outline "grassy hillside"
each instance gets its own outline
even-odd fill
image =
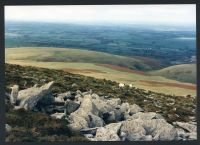
[[[13,59],[18,60],[29,60],[33,61],[50,62],[76,62],[93,63],[97,63],[110,64],[127,67],[133,69],[139,70],[143,70],[145,71],[154,69],[160,67],[160,65],[156,60],[152,59],[142,59],[122,56],[105,53],[101,52],[84,50],[79,49],[61,48],[57,48],[37,47],[23,47],[21,48],[7,48],[6,51],[6,59],[9,60]]]
[[[150,72],[150,74],[156,75],[163,76],[167,78],[173,79],[184,82],[192,83],[196,83],[196,64],[184,64],[180,65],[177,65],[169,67],[156,71]]]
[[[161,114],[170,122],[175,120],[178,121],[187,121],[191,120],[190,116],[192,116],[196,113],[193,112],[196,107],[196,98],[188,96],[183,97],[179,96],[168,95],[140,89],[136,88],[128,88],[130,87],[119,88],[117,83],[113,81],[102,79],[96,79],[92,77],[89,77],[81,75],[73,74],[60,70],[48,69],[33,67],[23,67],[18,65],[14,65],[6,64],[5,72],[6,84],[6,92],[10,92],[12,90],[9,88],[15,84],[19,84],[20,90],[28,88],[36,84],[40,86],[50,81],[55,81],[52,91],[53,94],[63,93],[67,91],[73,91],[79,90],[83,92],[91,90],[101,96],[107,96],[113,98],[120,98],[124,102],[129,102],[130,104],[135,103],[142,107],[148,112],[157,112]],[[170,102],[175,102],[171,107]],[[74,82],[78,85],[73,86]]]
[[[187,83],[183,83],[163,77],[159,76],[155,76],[149,75],[143,72],[130,69],[126,67],[122,67],[115,65],[107,64],[91,63],[94,61],[98,60],[102,62],[102,63],[108,60],[112,63],[120,63],[120,61],[126,60],[124,57],[96,52],[82,50],[79,54],[78,50],[68,49],[46,48],[41,49],[37,48],[20,48],[14,49],[8,48],[10,49],[6,49],[6,62],[12,64],[16,64],[30,66],[35,66],[44,68],[55,69],[63,70],[75,74],[79,74],[96,78],[112,80],[121,83],[129,84],[132,83],[136,87],[157,92],[162,93],[173,95],[179,95],[184,96],[189,95],[196,96],[196,86],[192,84]],[[61,58],[58,62],[58,56],[57,58],[55,52],[59,52],[63,57],[63,61],[68,59],[70,62],[60,62]],[[78,61],[82,61],[88,58],[89,63],[81,62],[76,62]],[[51,58],[51,60],[47,60],[46,58]],[[113,58],[117,57],[116,60]],[[136,60],[134,63],[138,61]],[[75,61],[75,62],[71,62],[71,61]]]

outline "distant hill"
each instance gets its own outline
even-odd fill
[[[160,64],[155,60],[150,58],[147,59],[141,58],[128,57],[110,54],[101,52],[84,50],[79,49],[61,48],[38,47],[37,47],[23,47],[19,48],[7,48],[6,51],[6,59],[11,60],[15,59],[18,60],[28,60],[42,62],[77,62],[92,63],[109,64],[126,67],[132,69],[146,71],[160,68]]]
[[[65,48],[66,49],[58,48],[45,48],[41,47],[35,48],[28,47],[26,48],[10,48],[6,49],[6,63],[23,65],[24,66],[36,66],[36,67],[53,69],[62,70],[75,74],[79,74],[96,78],[101,79],[106,79],[118,82],[118,83],[133,84],[135,87],[143,89],[167,94],[184,96],[189,95],[196,96],[196,85],[177,81],[160,76],[149,75],[144,71],[140,70],[149,70],[153,68],[153,67],[158,68],[155,60],[153,60],[142,58],[133,58],[115,55],[99,52],[85,50],[81,50]]]
[[[156,71],[149,72],[151,73],[149,74],[163,76],[170,79],[174,79],[179,81],[191,83],[196,83],[196,64],[182,64],[180,65],[176,65],[172,66]]]
[[[6,48],[23,47],[44,47],[75,48],[73,49],[79,48],[85,50],[98,51],[116,55],[134,57],[136,56],[152,58],[157,60],[161,63],[166,67],[173,65],[179,64],[190,63],[191,57],[196,55],[196,34],[193,29],[180,27],[177,28],[173,26],[173,29],[162,26],[146,26],[148,25],[141,26],[137,26],[133,25],[129,26],[125,25],[93,25],[71,24],[48,23],[20,22],[6,22],[5,29],[5,44]]]

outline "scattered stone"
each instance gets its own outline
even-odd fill
[[[68,100],[66,99],[74,100],[75,98],[76,97],[72,95],[70,91],[67,91],[69,92],[58,94],[58,96],[57,97],[62,99],[60,100]]]
[[[183,139],[196,140],[197,138],[197,127],[196,123],[190,122],[173,122],[173,125],[177,127],[177,130],[179,139]]]
[[[55,102],[61,102],[59,103],[64,102],[64,99],[60,97],[55,97]]]
[[[130,106],[130,113],[128,114],[132,115],[135,114],[139,112],[143,112],[144,110],[142,108],[135,104],[131,105]]]
[[[35,87],[29,88],[28,89],[19,91],[18,95],[19,103],[20,101],[19,106],[16,106],[15,109],[24,108],[26,110],[31,110],[37,105],[38,101],[39,101],[44,98],[44,97],[50,93],[50,90],[53,84],[53,82],[49,82],[49,83],[44,85],[39,88]]]
[[[120,129],[122,124],[120,123],[112,123],[104,127],[102,127],[97,129],[95,137],[90,139],[92,141],[120,141],[120,139],[118,135]]]
[[[10,132],[12,129],[12,127],[10,125],[6,124],[5,125],[6,132]]]
[[[84,134],[90,134],[95,135],[97,130],[99,127],[94,127],[96,128],[88,128],[80,130],[81,133]]]
[[[79,108],[79,109],[74,112],[70,114],[69,119],[69,120],[71,123],[69,126],[71,129],[72,130],[76,132],[77,131],[81,131],[79,130],[84,129],[90,127],[100,127],[104,125],[104,121],[99,117],[99,111],[92,101],[92,96],[90,95],[85,95],[83,98],[83,100]]]
[[[46,95],[40,100],[37,102],[43,105],[50,105],[55,102],[55,98],[52,94],[48,94]]]
[[[74,84],[73,82],[72,87],[77,87],[78,86],[75,82]]]
[[[141,120],[130,120],[122,122],[121,132],[123,132],[123,136],[122,136],[125,140],[130,141],[136,141],[141,140],[141,138],[145,137],[146,133],[146,131],[142,125]]]
[[[102,117],[104,116],[102,115],[110,112],[114,110],[114,108],[112,106],[108,105],[104,99],[99,97],[98,95],[94,94],[92,94],[92,101],[93,103],[99,111],[99,116]]]
[[[197,126],[191,123],[179,122],[174,122],[173,124],[191,133],[192,132],[197,132]]]
[[[89,119],[88,126],[91,128],[96,127],[100,127],[104,126],[104,122],[103,119],[98,116],[91,114],[88,115]]]
[[[149,119],[164,119],[161,115],[154,112],[139,112],[135,114],[129,117],[129,118],[134,119],[151,120]]]
[[[57,112],[51,115],[52,118],[61,119],[65,117],[66,117],[66,113],[57,113]]]
[[[66,102],[66,112],[68,115],[75,111],[79,108],[80,104],[77,103],[73,101],[69,100],[67,101]]]
[[[83,135],[87,138],[92,138],[95,137],[91,134],[85,134]]]
[[[73,93],[69,92],[58,94],[54,99],[54,96],[50,94],[50,90],[53,84],[53,81],[40,87],[35,86],[28,89],[19,91],[19,86],[15,85],[12,87],[12,91],[10,97],[10,103],[14,105],[19,101],[19,106],[15,106],[15,109],[22,108],[27,110],[40,111],[49,114],[52,118],[61,119],[66,119],[70,122],[68,126],[72,132],[77,132],[83,134],[87,138],[92,141],[133,141],[172,140],[193,140],[197,139],[197,126],[196,122],[174,122],[173,126],[164,120],[164,118],[159,114],[155,112],[144,112],[144,110],[136,104],[122,103],[120,98],[111,98],[101,97],[91,91],[86,92],[82,92],[78,90]],[[6,123],[6,131],[9,132],[12,128]],[[72,84],[74,88],[75,84]]]
[[[106,124],[116,122],[115,113],[116,112],[112,111],[108,113],[108,116],[109,117],[105,118],[105,122],[108,123]]]
[[[10,103],[13,105],[15,105],[18,97],[19,87],[18,85],[13,85],[15,86],[11,87],[12,91],[11,92],[10,99]]]
[[[119,106],[120,104],[121,106],[121,100],[118,98],[112,98],[106,101],[107,105],[111,106],[113,108],[118,108]]]
[[[125,112],[129,113],[130,111],[130,107],[129,103],[124,103],[120,106],[120,110],[122,114],[127,113]]]
[[[150,135],[152,136],[152,140],[175,140],[177,137],[177,132],[175,128],[170,124],[168,123],[163,119],[141,120],[143,119],[133,119],[131,120],[123,121],[121,129],[122,132],[126,133],[125,140],[132,141],[140,140],[149,139],[151,140],[150,136],[146,136],[148,135]]]

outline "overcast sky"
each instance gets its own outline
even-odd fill
[[[117,23],[140,24],[154,24],[177,25],[189,25],[196,26],[196,5],[97,5],[99,6],[91,5],[78,5],[76,6],[5,6],[5,20],[22,21],[30,21],[49,22],[53,22],[76,23]]]

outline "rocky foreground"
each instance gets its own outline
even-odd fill
[[[106,95],[100,96],[91,90],[86,92],[82,92],[78,90],[74,92],[67,90],[63,93],[60,93],[56,95],[52,95],[51,90],[54,84],[53,81],[38,87],[37,85],[23,90],[19,90],[19,86],[14,85],[10,94],[7,94],[9,103],[13,106],[13,110],[18,110],[22,109],[27,111],[40,112],[46,114],[52,118],[59,120],[63,120],[68,122],[67,126],[72,132],[83,135],[86,138],[91,141],[147,141],[170,140],[197,140],[197,126],[195,121],[185,122],[176,121],[174,122],[168,123],[163,116],[155,112],[147,112],[142,108],[136,104],[130,104],[127,102],[122,102],[120,98],[110,98]],[[6,131],[11,132],[13,127],[6,123]]]

